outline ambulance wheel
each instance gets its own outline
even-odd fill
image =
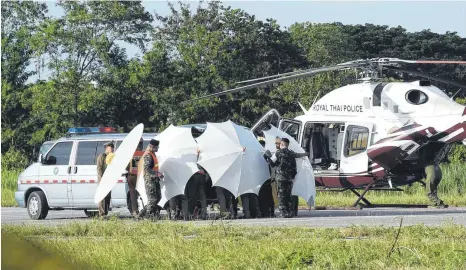
[[[48,213],[49,209],[46,199],[45,194],[41,191],[35,191],[30,194],[30,195],[28,199],[27,208],[29,217],[34,220],[40,220],[45,219]]]
[[[98,213],[100,212],[96,211],[90,211],[86,209],[84,211],[85,215],[89,218],[92,218],[98,216]]]

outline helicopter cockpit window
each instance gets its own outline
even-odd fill
[[[282,127],[282,130],[286,133],[292,137],[297,141],[298,141],[299,129],[300,125],[296,123],[290,122],[285,122]]]
[[[366,149],[368,144],[369,130],[368,128],[364,127],[353,126],[349,126],[347,129],[347,137],[345,146],[345,151],[344,153],[346,157],[351,156],[364,152]]]
[[[429,100],[428,99],[427,95],[423,92],[419,90],[413,89],[414,90],[409,90],[406,94],[406,100],[411,104],[416,105],[420,105],[425,103]]]

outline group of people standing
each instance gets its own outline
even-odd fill
[[[296,158],[304,157],[308,153],[298,154],[288,148],[290,141],[286,138],[281,139],[277,136],[276,143],[277,152],[273,155],[267,150],[263,156],[269,164],[271,178],[264,182],[258,195],[251,193],[244,194],[240,196],[243,208],[243,218],[275,217],[275,208],[272,184],[276,183],[277,188],[279,217],[289,218],[297,215],[298,209],[298,197],[291,194],[294,179],[297,173]],[[148,201],[142,210],[138,212],[136,185],[137,175],[131,174],[131,168],[136,165],[133,160],[128,165],[128,183],[130,195],[130,212],[135,219],[159,217],[161,208],[157,205],[161,199],[161,191],[160,182],[164,177],[159,171],[156,153],[160,142],[152,138],[138,164],[139,171],[143,170],[143,175]],[[198,165],[199,171],[192,176],[186,187],[185,194],[176,196],[170,199],[166,208],[170,219],[207,219],[207,199],[206,192],[207,188],[212,187],[212,182],[208,173],[205,169]],[[238,218],[238,200],[231,192],[224,188],[215,186],[215,191],[220,208],[220,218]],[[98,181],[100,181],[105,170],[113,157],[114,145],[110,142],[104,145],[106,151],[97,158]],[[111,194],[109,193],[99,204],[99,213],[101,217],[107,215],[110,203]],[[265,141],[259,139],[260,144],[265,148]],[[198,149],[198,159],[200,153]]]

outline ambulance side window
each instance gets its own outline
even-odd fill
[[[73,142],[60,142],[55,145],[50,151],[47,155],[45,159],[45,165],[69,165],[69,163]]]
[[[78,147],[76,161],[76,165],[95,165],[96,163],[96,153],[98,142],[79,142]]]
[[[98,164],[96,162],[98,156],[103,153],[105,152],[104,144],[108,142],[109,141],[99,141],[95,143],[97,144],[96,148],[97,146],[96,150],[97,148],[94,158],[94,164]]]

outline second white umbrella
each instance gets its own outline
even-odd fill
[[[260,187],[270,176],[267,163],[263,157],[264,150],[251,131],[243,127],[236,124],[229,120],[221,123],[207,123],[207,127],[205,131],[197,140],[201,152],[198,164],[205,168],[212,180],[213,185],[222,187],[230,191],[236,197],[242,194],[249,193],[253,193],[258,194]]]

